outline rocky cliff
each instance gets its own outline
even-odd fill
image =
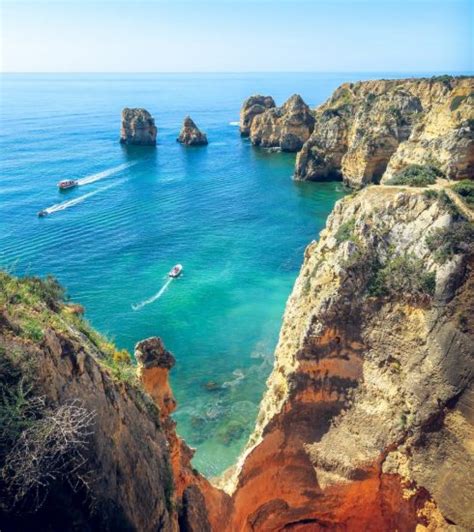
[[[185,531],[368,530],[378,531],[471,530],[474,525],[472,506],[474,484],[471,477],[474,405],[472,386],[474,342],[474,228],[464,215],[470,211],[464,200],[452,200],[456,193],[451,184],[435,184],[431,188],[371,186],[338,202],[320,238],[307,247],[302,268],[288,302],[271,375],[252,437],[237,464],[212,486],[191,467],[192,450],[178,437],[171,416],[176,404],[167,379],[175,360],[157,337],[138,342],[135,351],[136,367],[127,355],[99,336],[82,320],[80,307],[64,303],[61,290],[53,280],[17,279],[1,274],[0,353],[0,420],[2,427],[0,442],[0,525],[3,530],[181,530]]]
[[[188,116],[184,119],[183,126],[177,139],[177,141],[183,144],[191,146],[198,146],[207,145],[208,143],[207,137],[205,133],[201,132],[192,119]]]
[[[288,99],[281,107],[270,107],[257,113],[249,111],[255,109],[255,105],[249,107],[248,100],[244,103],[241,113],[241,132],[248,129],[252,144],[258,146],[279,148],[284,151],[293,152],[298,151],[311,134],[314,126],[314,118],[312,112],[299,95],[295,94]]]
[[[240,114],[240,132],[242,136],[247,137],[250,135],[250,130],[251,124],[255,116],[262,113],[268,109],[276,107],[276,104],[271,96],[254,95],[245,100],[242,106]]]
[[[474,482],[467,473],[474,465],[472,449],[474,403],[472,391],[474,340],[473,302],[474,230],[446,197],[445,191],[373,186],[338,202],[318,242],[311,243],[306,250],[303,266],[287,305],[273,367],[254,433],[237,466],[220,479],[220,485],[232,495],[233,507],[228,530],[444,530],[455,524],[461,531],[474,527],[472,508]]]
[[[138,108],[131,109],[129,108],[124,108],[122,112],[122,116],[120,137],[120,141],[122,144],[133,145],[152,146],[156,145],[157,129],[153,118],[147,110]]]
[[[203,494],[217,491],[189,465],[193,452],[176,436],[174,423],[169,416],[175,405],[168,383],[168,372],[175,361],[156,337],[137,344],[138,373],[128,354],[115,348],[91,329],[78,313],[82,309],[63,303],[61,290],[54,281],[31,278],[18,280],[2,273],[0,277],[1,293],[0,328],[0,420],[2,427],[0,442],[0,529],[5,530],[104,530],[175,531],[184,523],[182,530],[210,530],[209,520],[219,509],[207,511]],[[219,494],[213,499],[222,502]]]
[[[351,187],[358,188],[367,184],[385,181],[412,164],[436,166],[449,179],[468,178],[474,176],[474,78],[442,76],[438,78],[424,79],[382,80],[343,84],[333,94],[329,100],[316,109],[314,131],[299,153],[296,161],[295,178],[302,180],[319,180],[340,177]]]

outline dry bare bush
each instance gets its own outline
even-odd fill
[[[85,454],[91,434],[95,413],[88,410],[75,400],[51,410],[45,410],[44,415],[21,433],[18,439],[6,457],[4,465],[0,472],[9,496],[9,506],[13,508],[24,502],[28,501],[28,510],[34,512],[40,508],[47,496],[50,486],[57,481],[66,480],[75,490],[87,476],[83,469],[86,462]],[[35,398],[36,401],[44,402],[43,398]]]

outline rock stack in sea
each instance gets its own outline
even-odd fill
[[[177,139],[177,141],[183,144],[190,146],[201,146],[209,144],[205,133],[201,132],[191,117],[188,116],[184,119],[183,126]]]
[[[288,99],[282,107],[272,107],[260,113],[253,116],[250,123],[250,139],[253,145],[269,148],[279,148],[284,151],[295,152],[301,149],[303,145],[308,139],[313,131],[315,120],[312,112],[300,96],[296,94]]]
[[[247,137],[250,135],[250,129],[253,119],[258,115],[269,109],[276,107],[276,104],[271,96],[253,95],[245,100],[242,106],[240,114],[240,132],[242,136]]]
[[[122,117],[120,139],[120,143],[130,145],[152,146],[156,145],[157,128],[154,119],[147,110],[140,108],[124,108],[122,112]]]

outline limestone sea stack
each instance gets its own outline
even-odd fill
[[[296,163],[295,178],[301,180],[322,180],[335,177],[342,177],[346,184],[354,188],[359,188],[371,183],[384,182],[411,165],[434,166],[450,179],[472,178],[474,174],[474,77],[462,77],[440,76],[435,78],[368,81],[342,84],[325,103],[315,110],[316,122],[313,133],[298,155]]]
[[[269,109],[276,107],[276,104],[271,96],[253,95],[245,100],[242,106],[240,114],[240,132],[242,136],[247,137],[250,135],[250,127],[254,117]]]
[[[260,114],[256,115],[251,122],[250,131],[250,139],[253,145],[270,148],[271,147],[279,148],[284,151],[295,152],[301,149],[303,145],[308,139],[313,131],[315,120],[313,115],[310,109],[299,95],[295,94],[288,99],[283,106],[269,109]]]
[[[190,146],[202,146],[208,144],[207,135],[199,130],[199,129],[191,117],[188,116],[184,119],[183,126],[177,139],[177,141],[183,144]]]
[[[156,145],[157,128],[154,119],[147,110],[140,108],[124,108],[122,112],[122,117],[120,139],[120,143],[130,145],[152,146]]]

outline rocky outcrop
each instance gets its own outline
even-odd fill
[[[276,104],[271,96],[254,95],[245,100],[242,106],[240,114],[240,132],[242,136],[247,137],[250,135],[250,129],[253,119],[258,115],[269,109],[276,107]]]
[[[130,145],[152,146],[156,145],[157,129],[153,118],[147,110],[139,108],[124,108],[122,112],[122,117],[120,137],[120,143]]]
[[[177,139],[177,141],[183,144],[191,146],[201,146],[209,144],[205,133],[201,132],[192,119],[188,116],[184,119],[183,126]]]
[[[255,115],[251,121],[250,128],[250,139],[253,145],[269,148],[279,148],[283,151],[294,152],[300,150],[304,143],[312,133],[314,125],[314,118],[312,112],[299,95],[295,94],[288,99],[282,107],[273,107]]]
[[[474,77],[444,77],[425,79],[382,80],[343,84],[336,90],[328,101],[315,110],[316,121],[312,135],[298,154],[295,171],[295,178],[301,180],[319,180],[341,178],[351,187],[359,188],[368,184],[385,181],[408,166],[415,164],[435,166],[451,179],[473,178],[474,171]]]
[[[180,520],[186,522],[194,515],[194,527],[182,530],[207,530],[225,506],[226,496],[216,490],[192,468],[190,461],[193,453],[176,435],[175,423],[169,416],[175,405],[168,383],[168,372],[175,360],[157,337],[137,343],[135,353],[139,363],[139,379],[127,353],[117,351],[86,325],[71,306],[50,298],[50,287],[37,280],[18,281],[0,272],[2,303],[0,311],[0,418],[3,426],[0,441],[0,529],[5,530],[102,530],[177,531]],[[204,492],[211,502],[209,512],[204,501]],[[3,304],[6,298],[14,303]],[[23,300],[15,295],[22,292]]]
[[[451,254],[448,242],[442,250],[425,238],[438,232],[454,235],[464,222],[442,198],[416,190],[381,186],[368,188],[337,203],[319,240],[308,245],[301,271],[287,305],[274,363],[257,421],[257,426],[238,465],[223,476],[219,484],[232,495],[233,507],[228,530],[426,530],[441,530],[455,524],[462,530],[473,529],[474,519],[470,505],[474,491],[474,482],[464,472],[472,470],[474,459],[468,448],[473,435],[472,381],[474,342],[474,313],[472,308],[474,229],[464,225],[471,242]]]

